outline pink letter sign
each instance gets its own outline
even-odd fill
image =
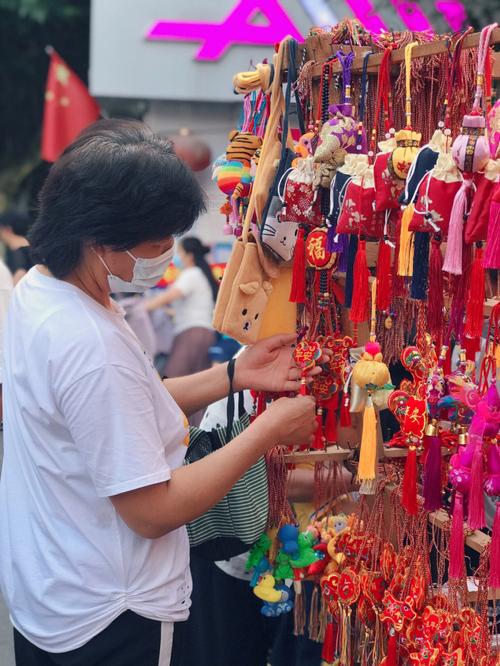
[[[161,20],[154,24],[148,33],[147,38],[153,40],[160,40],[201,41],[202,45],[195,57],[198,61],[213,61],[218,59],[234,44],[273,46],[288,35],[302,42],[303,38],[298,30],[282,8],[277,0],[241,0],[222,23],[182,22]],[[259,13],[263,14],[267,20],[267,25],[258,25],[251,22]]]

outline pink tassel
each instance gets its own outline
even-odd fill
[[[500,589],[500,502],[497,502],[492,534],[492,539],[490,549],[490,571],[489,584],[491,588],[498,590]]]
[[[441,494],[441,441],[438,435],[426,435],[424,439],[424,443],[426,450],[426,455],[424,467],[424,481],[423,485],[424,507],[426,511],[437,511],[441,506],[442,501]]]
[[[449,577],[452,579],[461,579],[464,575],[464,522],[463,499],[463,494],[457,491],[455,495],[451,532],[449,550],[450,555],[449,568]]]
[[[477,442],[474,450],[471,473],[471,484],[469,493],[468,516],[468,524],[470,528],[474,530],[486,527],[484,505],[483,482],[483,462],[482,441],[481,437],[477,437]]]
[[[464,224],[468,211],[468,199],[473,183],[471,174],[464,174],[464,180],[454,199],[450,220],[446,253],[443,265],[443,271],[456,275],[462,275],[462,258],[463,246]]]
[[[490,205],[488,229],[487,243],[484,255],[484,267],[492,269],[500,269],[500,201],[493,200]]]

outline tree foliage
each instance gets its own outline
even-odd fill
[[[39,162],[39,145],[45,87],[49,60],[44,47],[52,45],[84,81],[88,79],[90,0],[0,0],[0,89],[3,93],[0,108],[0,189],[6,191],[9,196],[13,195],[21,177]]]

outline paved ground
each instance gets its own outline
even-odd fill
[[[0,666],[15,666],[12,642],[12,629],[6,609],[0,594]],[[3,434],[0,432],[0,466],[3,456]]]

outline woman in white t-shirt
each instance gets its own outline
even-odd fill
[[[17,666],[163,666],[169,664],[173,623],[187,618],[190,604],[189,545],[184,525],[216,504],[250,466],[274,444],[312,442],[315,425],[314,402],[305,397],[279,399],[239,437],[218,451],[191,465],[183,466],[187,442],[186,416],[227,395],[230,386],[224,364],[189,377],[161,380],[151,360],[124,319],[124,312],[110,297],[110,293],[143,292],[156,283],[172,259],[174,234],[186,233],[204,207],[204,196],[195,177],[166,144],[139,121],[102,120],[83,131],[53,165],[40,194],[40,211],[29,238],[38,262],[17,286],[11,300],[4,346],[4,457],[0,489],[0,586],[13,622]],[[276,336],[245,351],[235,363],[234,390],[297,391],[301,375],[291,360],[291,336]]]
[[[218,285],[205,258],[209,251],[197,237],[185,237],[178,243],[177,256],[181,269],[180,275],[168,289],[146,301],[145,308],[149,311],[170,305],[173,310],[174,340],[165,371],[166,377],[178,377],[195,373],[210,367],[209,356],[209,348],[214,344],[215,336],[212,326],[213,310],[217,293]]]

